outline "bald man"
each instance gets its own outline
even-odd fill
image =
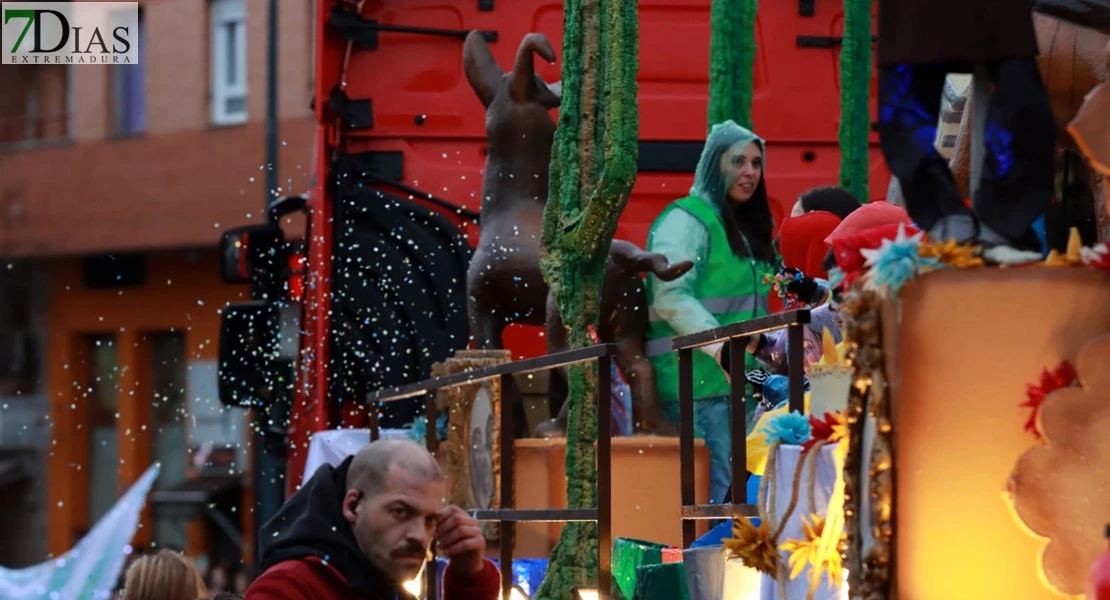
[[[247,591],[246,600],[399,600],[412,598],[402,585],[418,576],[429,555],[430,544],[436,539],[440,551],[451,560],[444,576],[444,600],[494,600],[499,595],[500,577],[497,567],[484,557],[485,541],[477,522],[458,507],[444,505],[445,478],[433,456],[424,447],[408,441],[382,440],[371,443],[335,468],[324,464],[261,530],[259,543],[264,572]]]

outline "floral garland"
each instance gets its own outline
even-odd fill
[[[897,236],[861,242],[862,247],[841,250],[836,257],[843,270],[843,285],[851,285],[858,277],[864,281],[864,289],[875,292],[884,298],[896,295],[907,282],[917,276],[943,269],[963,269],[983,267],[988,264],[984,251],[980,246],[958,244],[954,240],[938,241],[929,240],[921,230],[908,236],[906,225],[898,225]],[[1066,252],[1061,253],[1053,249],[1042,261],[1016,259],[999,264],[1015,267],[1082,267],[1110,269],[1110,248],[1105,242],[1084,248],[1077,228],[1071,228]],[[863,260],[852,258],[853,253],[859,255]]]
[[[1041,405],[1048,394],[1059,389],[1078,385],[1078,376],[1076,370],[1069,361],[1064,360],[1056,368],[1051,371],[1047,368],[1043,369],[1038,383],[1026,384],[1026,401],[1020,404],[1020,408],[1028,408],[1030,412],[1023,429],[1034,436],[1039,442],[1043,437],[1038,427],[1038,417]]]

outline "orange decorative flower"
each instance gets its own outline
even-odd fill
[[[766,519],[762,520],[758,529],[746,518],[736,516],[733,520],[733,538],[725,539],[723,543],[731,558],[739,558],[745,566],[773,576],[777,574],[779,562],[779,555],[771,536]]]
[[[983,260],[978,256],[980,248],[978,246],[960,245],[953,239],[942,241],[923,243],[919,246],[918,250],[921,257],[937,259],[949,267],[962,268],[978,267],[984,264]]]

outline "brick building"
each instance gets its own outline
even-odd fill
[[[0,65],[0,305],[0,507],[0,564],[23,567],[68,550],[154,460],[163,463],[157,489],[170,489],[206,475],[206,460],[240,481],[249,476],[245,415],[217,404],[215,370],[220,307],[249,295],[249,290],[221,283],[216,247],[222,229],[259,221],[264,198],[267,0],[145,0],[140,3],[140,59],[136,65]],[[279,180],[284,190],[305,191],[314,130],[311,115],[314,13],[312,0],[279,0]],[[180,547],[199,557],[211,552],[232,521],[206,514],[202,505],[195,514],[160,516],[148,509],[136,543]],[[230,510],[250,532],[249,511]],[[250,502],[237,487],[229,493],[241,507]]]

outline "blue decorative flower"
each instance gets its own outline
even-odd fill
[[[423,444],[425,442],[427,418],[422,417],[416,419],[405,428],[409,431],[408,436],[413,441]],[[437,437],[439,441],[445,441],[447,436],[447,415],[442,413],[437,416]]]
[[[865,249],[860,252],[866,259],[866,266],[870,268],[865,276],[865,287],[876,292],[885,297],[891,294],[896,294],[905,283],[917,275],[944,267],[943,263],[936,258],[920,256],[919,249],[923,231],[907,238],[904,226],[900,226],[897,237],[893,240],[884,239],[878,249]]]
[[[791,445],[802,445],[811,438],[811,427],[807,416],[793,412],[788,412],[770,418],[762,430],[767,435],[767,444],[773,444],[780,441],[784,444]]]

